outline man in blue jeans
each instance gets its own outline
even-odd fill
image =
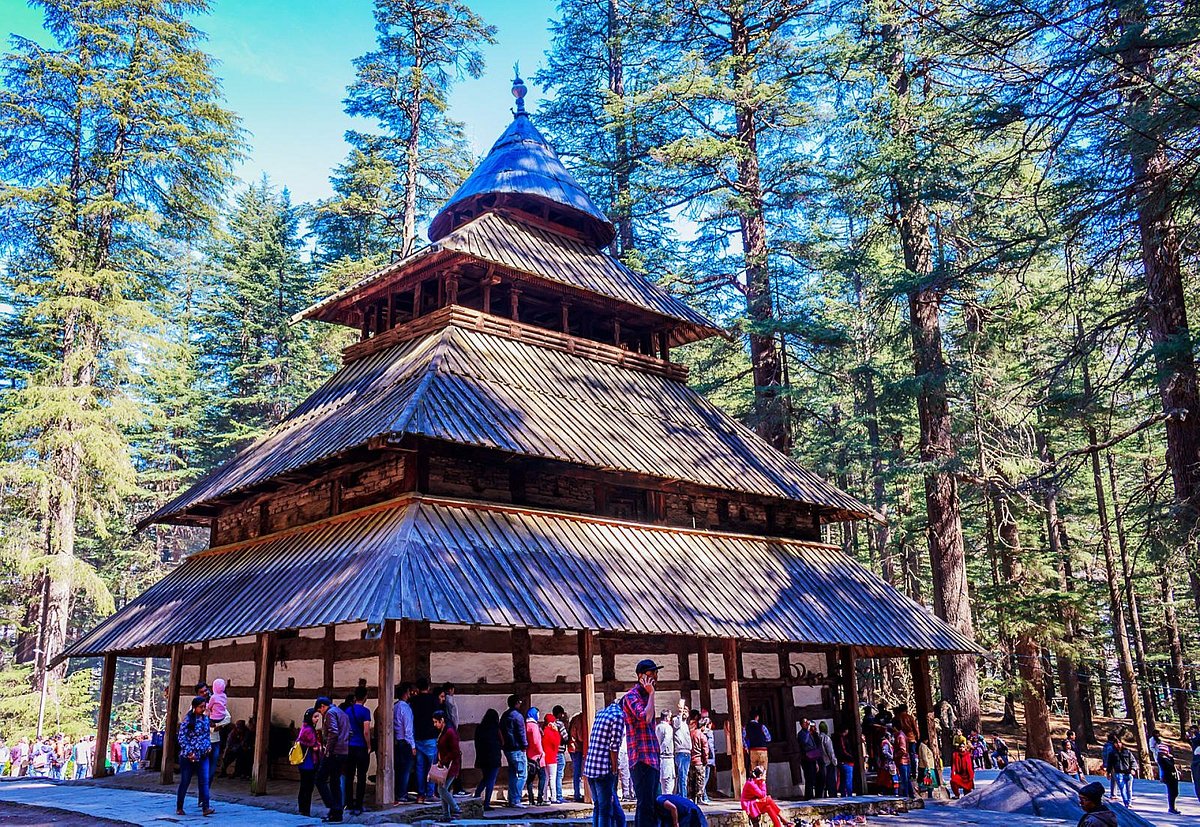
[[[410,803],[409,791],[411,786],[412,770],[416,752],[413,730],[413,713],[409,702],[413,689],[412,684],[405,682],[397,690],[397,699],[394,705],[393,713],[395,745],[394,750],[394,786],[395,798],[398,803]]]
[[[593,813],[593,827],[625,827],[625,815],[617,794],[617,779],[619,755],[625,728],[623,710],[618,702],[607,706],[597,714],[588,739],[582,772],[589,786],[594,804]]]
[[[437,696],[432,693],[429,678],[421,677],[415,682],[417,693],[411,696],[409,702],[413,715],[413,731],[417,779],[417,803],[424,803],[435,798],[434,785],[428,781],[429,770],[437,760],[437,741],[438,733],[433,722],[433,714],[438,708]]]
[[[507,700],[508,708],[500,722],[501,739],[508,764],[509,806],[522,808],[526,806],[522,800],[527,774],[527,746],[525,717],[521,709],[523,699],[514,693]]]

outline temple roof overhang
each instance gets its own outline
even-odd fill
[[[466,310],[446,313],[445,326],[351,361],[275,428],[143,522],[174,521],[196,508],[380,440],[396,445],[406,437],[420,437],[605,470],[685,482],[714,489],[812,504],[823,521],[878,517],[872,509],[783,454],[665,371],[637,370],[619,363],[623,350],[609,347],[607,352],[569,352],[570,341],[535,344],[493,332],[488,323],[503,331],[505,321]]]
[[[656,526],[548,511],[411,495],[299,528],[198,553],[71,646],[63,657],[154,651],[172,645],[343,623],[412,620],[465,625],[713,637],[830,647],[847,645],[885,651],[977,652],[974,642],[890,586],[835,546],[810,542]]]

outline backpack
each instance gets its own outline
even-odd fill
[[[288,758],[290,765],[297,766],[303,764],[308,757],[308,753],[303,747],[297,739],[292,746],[289,752]]]

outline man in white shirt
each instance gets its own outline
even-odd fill
[[[670,711],[663,711],[659,716],[658,722],[655,728],[655,734],[659,742],[661,759],[660,768],[660,787],[665,792],[674,791],[676,780],[676,771],[674,759],[675,749],[674,731],[670,719]]]
[[[409,794],[412,770],[416,754],[414,730],[413,711],[408,702],[413,690],[412,683],[404,683],[397,689],[398,697],[393,709],[395,746],[394,751],[394,792],[396,801],[400,803],[411,803]]]
[[[691,755],[691,731],[688,723],[689,711],[686,699],[680,698],[677,705],[676,713],[672,721],[672,727],[674,746],[673,751],[674,755],[676,786],[675,794],[687,797],[687,777],[690,769]],[[663,793],[668,792],[670,788],[663,786]]]

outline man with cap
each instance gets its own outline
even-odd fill
[[[1098,782],[1092,782],[1081,788],[1078,793],[1079,804],[1084,813],[1078,823],[1077,827],[1117,827],[1118,823],[1115,813],[1107,808],[1103,803],[1104,789],[1103,785]]]
[[[659,776],[661,760],[659,743],[655,730],[655,686],[660,666],[647,658],[636,665],[637,682],[623,697],[621,703],[625,721],[626,738],[632,782],[636,802],[635,827],[657,827],[656,801],[659,791]]]
[[[343,818],[342,774],[348,754],[351,724],[345,712],[333,704],[329,696],[320,696],[313,706],[322,719],[322,742],[326,746],[315,776],[315,784],[324,804],[329,810],[328,816],[322,820],[334,823],[341,822]]]

